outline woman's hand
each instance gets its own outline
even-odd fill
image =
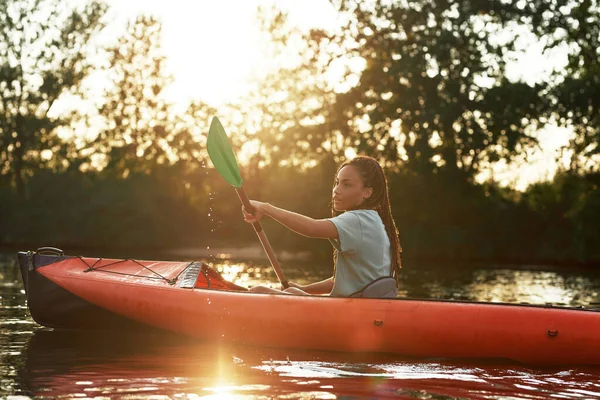
[[[250,204],[255,208],[254,214],[249,213],[242,205],[242,211],[244,218],[245,222],[254,223],[260,221],[266,214],[265,210],[268,205],[268,203],[261,202],[252,200],[250,200]]]

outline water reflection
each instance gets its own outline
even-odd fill
[[[537,304],[550,303],[568,305],[586,305],[598,301],[598,293],[586,291],[592,284],[589,278],[577,277],[565,277],[555,272],[533,271],[508,271],[500,270],[498,274],[492,274],[488,271],[480,271],[474,282],[467,287],[468,292],[473,293],[475,300],[497,302],[501,301],[518,303],[525,302]]]
[[[459,273],[441,273],[437,271],[424,271],[423,276],[414,274],[410,275],[405,279],[406,295],[410,297],[467,300],[474,301],[541,304],[549,303],[558,305],[581,306],[597,306],[600,301],[600,275],[590,273],[583,275],[573,272],[517,270],[513,269],[476,269]]]
[[[538,370],[507,365],[402,359],[388,355],[357,355],[276,349],[234,347],[211,343],[200,343],[171,335],[140,336],[136,335],[117,336],[38,330],[27,344],[25,362],[18,372],[21,386],[25,394],[38,397],[83,396],[147,396],[237,398],[340,398],[347,396],[378,398],[432,398],[441,399],[464,398],[517,398],[544,399],[551,395],[562,398],[581,398],[583,392],[600,398],[599,369]]]

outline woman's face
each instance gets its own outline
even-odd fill
[[[336,211],[345,211],[355,209],[361,205],[365,199],[369,198],[372,194],[372,188],[365,188],[360,175],[356,167],[351,165],[346,165],[338,172],[335,183],[332,196],[333,206]]]

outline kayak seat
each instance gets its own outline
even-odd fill
[[[398,293],[395,277],[385,277],[379,278],[365,286],[362,290],[353,293],[348,297],[373,298],[396,298]]]

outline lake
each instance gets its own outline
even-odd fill
[[[14,253],[0,255],[0,397],[19,396],[42,398],[72,397],[83,398],[177,398],[238,399],[303,398],[326,399],[384,398],[407,399],[587,399],[600,398],[600,367],[534,368],[514,363],[411,359],[388,355],[355,355],[338,353],[214,345],[171,334],[108,332],[92,333],[57,331],[39,326],[30,318]],[[575,269],[561,270],[542,266],[528,267],[445,265],[407,265],[399,295],[408,297],[539,304],[548,303],[575,306],[596,307],[600,306],[600,273]],[[276,287],[276,277],[266,262],[214,259],[209,261],[229,279],[248,286],[261,282]],[[284,263],[284,270],[290,280],[303,283],[327,278],[332,270],[305,262]]]

